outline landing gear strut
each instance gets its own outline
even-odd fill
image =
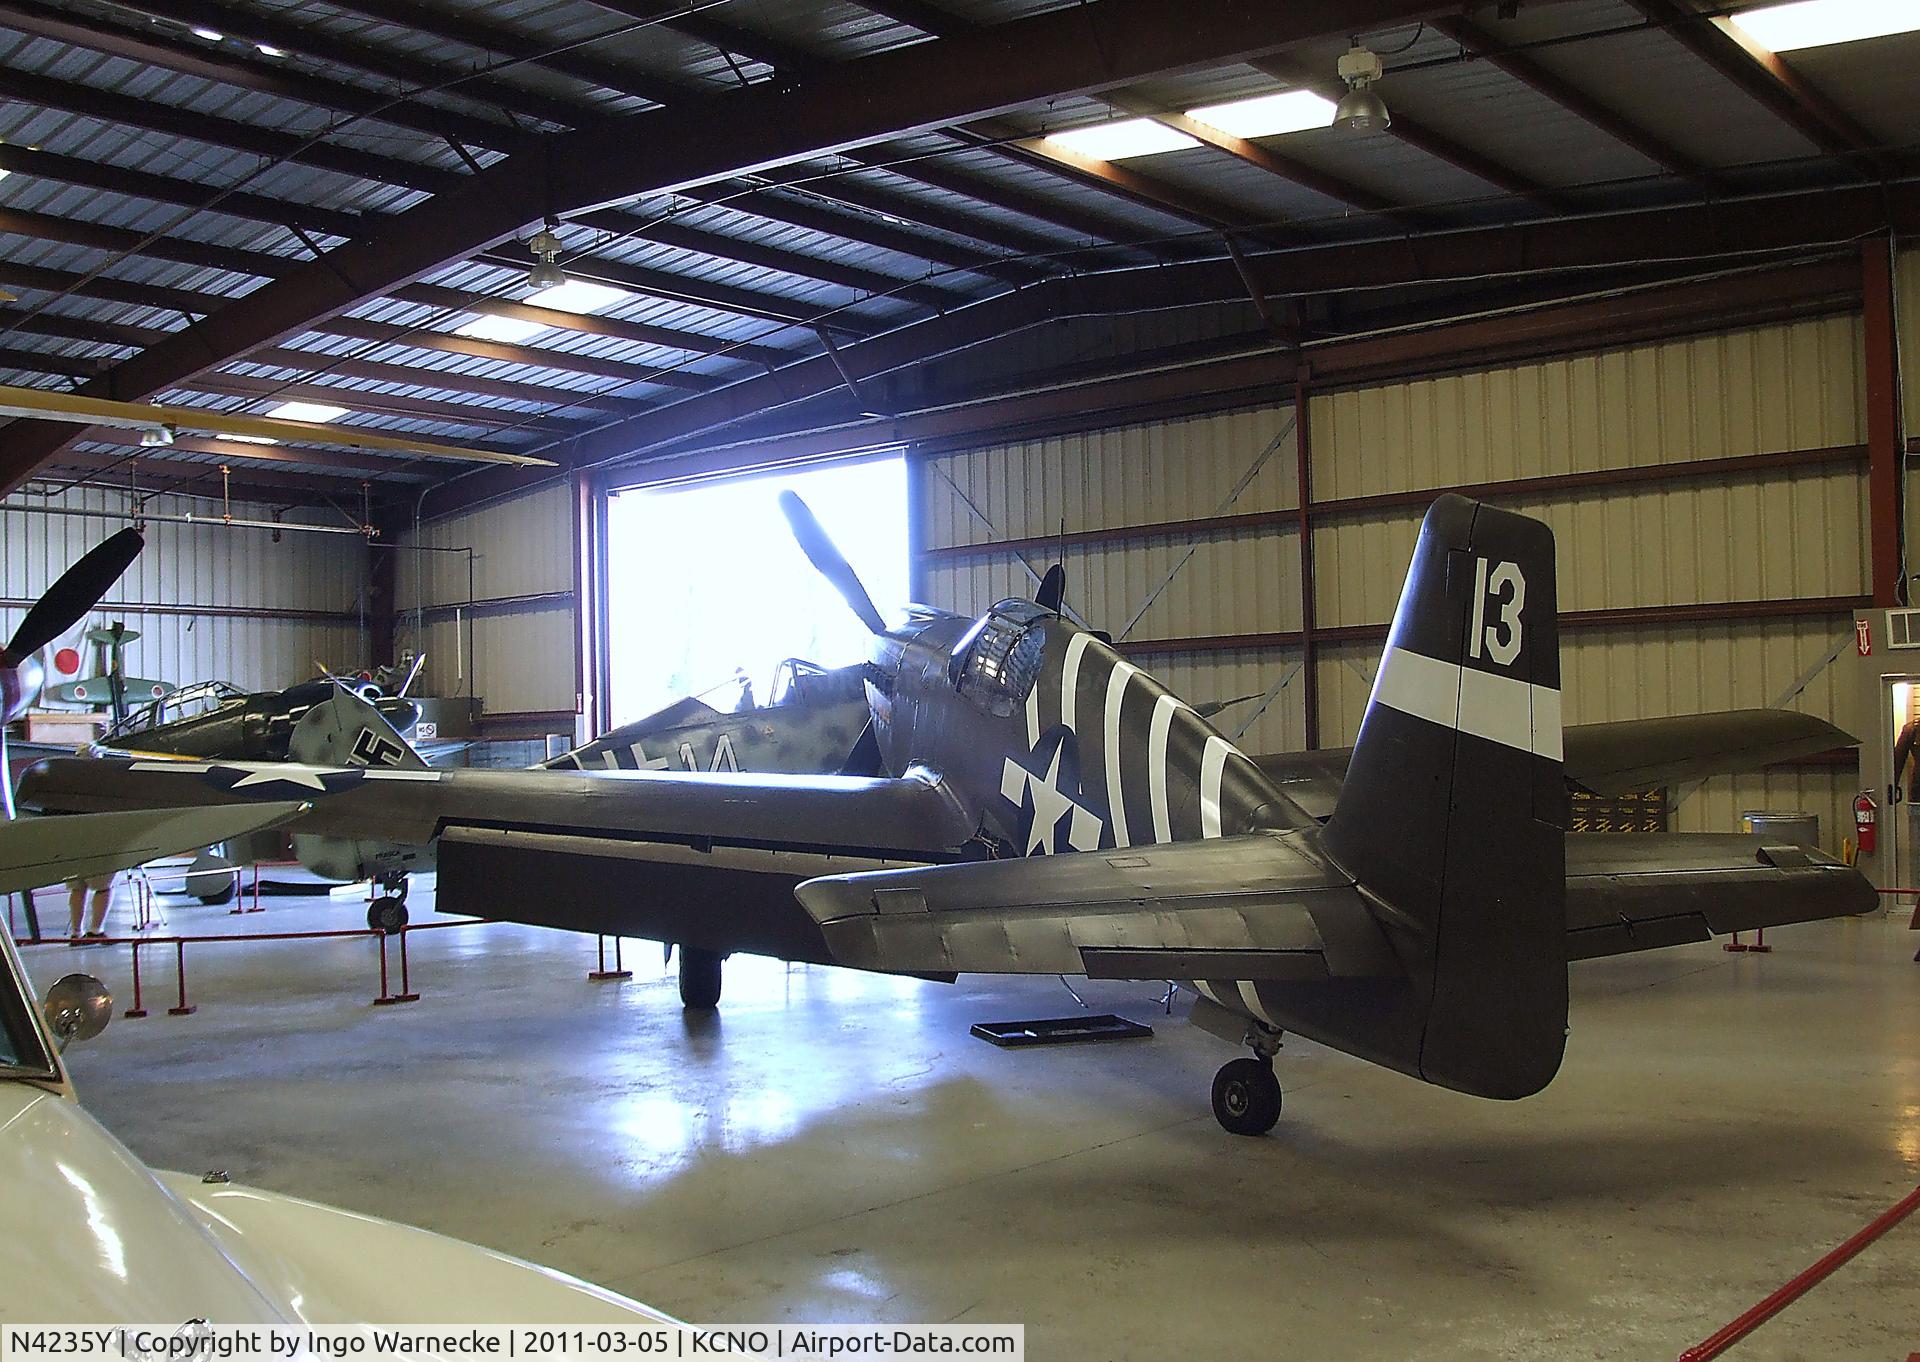
[[[710,1010],[716,1008],[721,997],[724,956],[718,952],[684,946],[680,948],[680,960],[678,976],[680,993],[684,1007],[691,1010]]]
[[[1255,1023],[1248,1033],[1247,1042],[1255,1051],[1253,1056],[1233,1060],[1219,1069],[1212,1086],[1212,1107],[1217,1120],[1230,1133],[1250,1136],[1265,1135],[1277,1124],[1282,1108],[1282,1091],[1273,1070],[1273,1058],[1282,1038],[1280,1030]]]
[[[400,930],[408,924],[409,916],[405,902],[408,890],[408,877],[405,871],[387,871],[375,876],[374,884],[383,892],[369,904],[367,919],[369,929],[392,933]]]

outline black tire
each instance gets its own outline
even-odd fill
[[[682,946],[680,950],[679,988],[684,1008],[691,1010],[711,1010],[717,1007],[722,994],[723,956],[717,952]]]
[[[374,899],[368,908],[367,919],[369,929],[392,933],[404,928],[408,923],[409,915],[403,899],[392,896],[384,896]]]
[[[236,885],[229,880],[216,892],[208,894],[198,894],[194,896],[202,903],[208,906],[223,906],[232,902],[236,895]]]
[[[1282,1106],[1282,1091],[1270,1064],[1249,1056],[1229,1062],[1218,1071],[1212,1086],[1212,1106],[1216,1118],[1224,1129],[1237,1135],[1256,1136],[1267,1134],[1278,1122]]]

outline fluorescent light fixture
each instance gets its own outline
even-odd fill
[[[1200,144],[1196,139],[1149,118],[1136,118],[1087,127],[1048,135],[1045,140],[1064,150],[1089,158],[1110,161],[1195,147]]]
[[[265,413],[268,417],[316,423],[324,423],[333,421],[347,413],[348,409],[331,405],[298,401],[287,401],[279,404]]]
[[[203,26],[194,26],[190,31],[196,36],[210,42],[222,42],[225,36],[222,32]]]
[[[280,441],[267,437],[233,433],[216,433],[216,438],[226,441],[263,445],[277,445]]]
[[[456,329],[455,334],[505,343],[519,343],[550,329],[546,324],[509,317],[482,315]]]
[[[563,284],[540,291],[536,296],[528,300],[532,305],[583,314],[596,312],[634,296],[624,290],[582,280],[573,279]]]
[[[1335,103],[1310,90],[1296,89],[1188,110],[1187,117],[1231,135],[1243,138],[1256,138],[1330,126],[1335,110]]]
[[[1920,31],[1920,6],[1913,0],[1796,0],[1787,3],[1746,10],[1731,16],[1728,20],[1761,46],[1775,53],[1886,36],[1907,31]]]
[[[283,58],[288,55],[287,51],[270,44],[262,43],[255,43],[256,50],[262,55],[271,58]]]

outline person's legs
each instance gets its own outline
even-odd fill
[[[82,881],[76,880],[68,883],[69,895],[69,938],[79,938],[82,932],[82,914],[88,886]]]
[[[91,882],[92,894],[92,910],[88,931],[89,936],[104,935],[104,923],[111,906],[114,884],[114,878],[111,875]]]

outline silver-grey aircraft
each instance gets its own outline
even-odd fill
[[[1005,600],[975,619],[913,606],[890,627],[802,505],[788,506],[806,551],[876,633],[865,687],[879,776],[436,770],[421,766],[53,760],[30,771],[22,791],[42,807],[87,812],[156,803],[308,799],[300,832],[437,846],[442,910],[941,979],[967,972],[1190,980],[1196,1021],[1251,1048],[1215,1076],[1213,1111],[1236,1134],[1270,1130],[1282,1100],[1271,1062],[1285,1030],[1441,1086],[1496,1099],[1531,1095],[1558,1071],[1566,1032],[1568,962],[1872,909],[1876,895],[1857,872],[1814,850],[1734,835],[1568,836],[1552,532],[1533,519],[1447,495],[1426,516],[1358,739],[1324,823],[1161,683],[1045,601]]]

